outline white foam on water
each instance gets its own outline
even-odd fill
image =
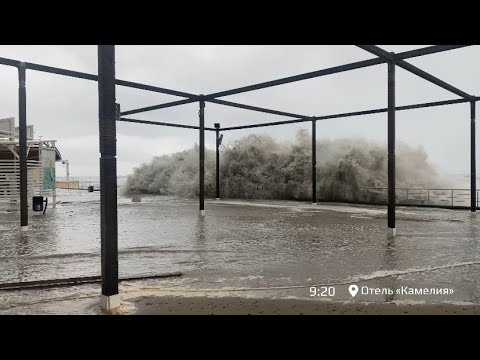
[[[299,300],[303,300],[307,299],[305,297],[301,297],[289,295],[285,296],[282,296],[281,299],[286,299]]]
[[[239,280],[251,280],[260,279],[264,278],[264,276],[256,275],[248,275],[250,276],[240,277],[239,276]]]
[[[372,208],[361,206],[326,204],[317,203],[314,209],[314,212],[329,211],[362,215],[379,216],[385,216],[387,213],[387,208]],[[287,208],[291,211],[297,212],[304,211],[312,211],[312,207],[311,204],[272,203],[262,202],[246,201],[222,200],[221,204],[224,205],[252,206],[257,207],[282,208]],[[411,215],[417,218],[419,214],[416,212],[396,209],[396,213],[399,215]],[[212,203],[219,204],[221,202],[213,201]]]
[[[227,280],[226,278],[220,278],[214,281],[212,282],[215,283],[221,283]]]
[[[453,304],[451,305],[466,306],[474,306],[479,304],[477,304],[472,302],[458,301],[442,301],[442,303]]]
[[[402,300],[393,300],[389,302],[392,303],[396,305],[424,305],[426,301],[422,300],[416,300],[404,299]]]
[[[442,269],[452,268],[464,266],[476,265],[480,264],[480,261],[473,261],[469,262],[464,262],[444,265],[440,266],[432,267],[414,268],[403,270],[382,270],[374,272],[370,274],[364,275],[359,275],[347,278],[352,282],[356,282],[364,280],[370,280],[378,278],[382,278],[392,276],[414,273],[424,272]]]
[[[359,282],[369,280],[404,274],[432,271],[442,269],[460,267],[480,264],[480,261],[472,261],[445,265],[435,267],[415,268],[403,270],[384,270],[378,271],[365,275],[359,275],[342,280],[332,281],[319,284],[309,284],[278,286],[269,286],[253,288],[254,287],[236,287],[201,289],[173,288],[172,287],[168,288],[156,286],[143,286],[130,293],[147,291],[160,292],[165,294],[170,293],[188,293],[193,296],[193,293],[199,293],[210,294],[217,293],[217,297],[222,293],[227,295],[232,292],[259,291],[269,291],[302,288],[338,285],[345,285]],[[251,275],[239,279],[248,279],[250,280],[264,277]]]

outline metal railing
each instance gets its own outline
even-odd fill
[[[100,182],[98,181],[82,181],[76,180],[72,177],[68,182],[63,180],[56,180],[57,188],[61,189],[80,190],[86,190],[90,187],[88,186],[93,186],[96,190],[100,189]]]
[[[452,207],[470,207],[470,189],[434,189],[412,188],[396,188],[396,204],[401,205],[437,206]],[[356,195],[359,201],[367,203],[387,204],[387,194],[388,188],[378,187],[360,187],[360,192]],[[479,189],[476,192],[476,206],[479,207]]]
[[[56,187],[59,189],[79,189],[79,182],[77,181],[56,181]]]

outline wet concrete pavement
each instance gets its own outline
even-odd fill
[[[435,304],[440,303],[466,305],[479,304],[480,288],[480,245],[478,219],[467,211],[418,208],[398,208],[396,238],[386,236],[386,207],[304,203],[283,201],[240,201],[230,200],[206,201],[206,217],[199,216],[197,201],[157,196],[144,196],[139,204],[127,197],[119,196],[119,276],[149,275],[182,270],[182,278],[175,278],[122,283],[121,288],[126,298],[153,293],[164,296],[235,296],[273,299],[284,298],[355,303]],[[18,231],[18,213],[1,213],[0,221],[0,283],[100,275],[99,193],[61,189],[57,197],[61,202],[56,209],[47,209],[46,216],[36,215],[31,217],[31,229],[26,235]],[[0,313],[97,313],[99,285],[82,286],[43,290],[0,291]],[[450,294],[412,294],[395,292],[405,287],[416,289],[432,288],[453,289]],[[362,293],[362,287],[393,290],[393,294]],[[322,286],[335,287],[333,296],[311,295],[323,291]],[[354,298],[349,294],[348,287],[354,283],[361,289]]]

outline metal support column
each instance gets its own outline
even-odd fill
[[[204,134],[205,130],[204,123],[204,115],[205,101],[200,99],[199,106],[199,165],[199,205],[200,215],[205,216],[204,199],[204,169],[205,147],[205,141]]]
[[[118,231],[117,208],[117,180],[116,157],[116,120],[119,110],[116,105],[115,84],[115,45],[98,45],[98,83],[99,105],[99,142],[101,155],[100,160],[100,181],[101,247],[102,308],[108,311],[121,305],[118,291]]]
[[[476,187],[476,134],[475,115],[476,111],[475,106],[475,101],[472,101],[471,104],[471,212],[476,214],[476,192],[477,194]]]
[[[312,204],[316,204],[317,200],[316,185],[316,119],[312,120]]]
[[[20,63],[18,68],[19,90],[19,150],[20,172],[20,224],[22,232],[28,230],[28,168],[27,160],[28,156],[27,141],[27,131],[26,108],[26,67],[24,62]]]
[[[216,130],[216,200],[220,199],[220,166],[219,151],[219,147],[221,143],[220,133],[220,124],[215,122],[214,126]]]
[[[395,189],[396,185],[395,180],[395,63],[389,60],[388,65],[388,222],[389,234],[395,236],[396,234],[395,211],[395,204],[396,200],[395,195]]]

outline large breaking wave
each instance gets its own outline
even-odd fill
[[[268,136],[262,135],[249,135],[226,145],[222,145],[220,158],[221,192],[223,198],[267,199],[304,200],[311,199],[311,139],[307,130],[299,130],[293,142],[279,142]],[[320,200],[338,200],[355,201],[362,187],[387,187],[387,150],[385,144],[371,142],[358,138],[331,140],[317,140],[317,193]],[[154,157],[150,163],[142,165],[134,169],[133,174],[128,177],[125,189],[127,194],[142,193],[194,197],[198,197],[198,144],[192,148],[175,154]],[[420,147],[414,148],[406,144],[398,143],[396,149],[396,173],[397,187],[416,188],[441,187],[445,184],[428,160],[426,152]],[[205,189],[207,197],[215,197],[215,151],[205,149]]]

